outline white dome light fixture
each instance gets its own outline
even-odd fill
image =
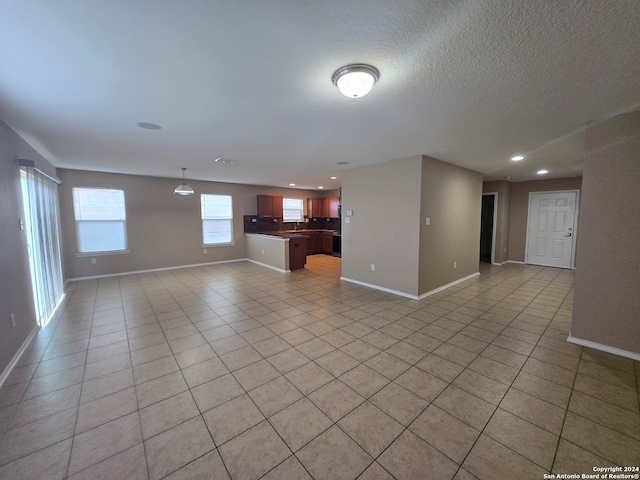
[[[183,183],[176,187],[174,190],[173,194],[175,195],[188,196],[193,195],[195,194],[194,189],[186,184],[185,179],[185,172],[186,168],[185,167],[181,167],[182,172],[183,176]]]
[[[356,98],[361,97],[369,93],[380,76],[380,72],[375,67],[364,64],[351,64],[340,68],[333,74],[332,79],[333,83],[337,86],[341,93],[346,96],[352,98]]]

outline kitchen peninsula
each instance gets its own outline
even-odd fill
[[[247,241],[247,258],[252,261],[282,271],[289,271],[304,268],[307,254],[334,254],[334,250],[339,249],[340,232],[326,229],[303,229],[299,230],[286,230],[252,233],[245,233]]]

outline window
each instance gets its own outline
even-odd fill
[[[299,199],[283,198],[283,221],[299,221],[303,220],[303,200]]]
[[[232,225],[233,221],[232,202],[232,197],[227,195],[201,194],[201,201],[202,226],[203,236],[203,244],[208,245],[233,244],[233,236]]]
[[[73,187],[73,193],[74,211],[76,223],[78,249],[80,253],[109,252],[125,252],[127,248],[125,199],[123,190],[100,188],[84,188]]]

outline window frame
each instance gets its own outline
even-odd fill
[[[283,197],[283,223],[287,223],[302,222],[304,221],[304,199],[300,198]],[[300,202],[300,218],[296,218],[294,219],[285,217],[285,213],[288,209],[285,206],[285,202],[288,200],[294,200]]]
[[[233,222],[234,221],[233,206],[233,196],[226,194],[202,193],[200,195],[200,202],[201,214],[200,212],[202,235],[202,247],[204,248],[224,246],[235,246]],[[229,200],[229,204],[230,218],[205,218],[204,213],[204,203],[205,196],[216,197],[227,197]],[[229,221],[229,241],[212,243],[205,243],[205,221],[207,220]]]
[[[105,187],[85,186],[74,186],[72,189],[72,201],[74,212],[74,220],[76,232],[76,244],[77,250],[76,257],[90,257],[108,255],[128,254],[130,251],[128,247],[128,236],[127,219],[126,194],[124,189],[120,188]],[[88,220],[79,220],[76,216],[77,209],[76,200],[76,190],[105,190],[122,192],[123,203],[122,207],[124,214],[124,218],[120,219]],[[93,222],[98,221],[121,221],[123,225],[124,249],[86,251],[81,251],[80,231],[79,226],[80,222],[87,222],[89,221]]]

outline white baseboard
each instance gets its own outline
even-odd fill
[[[142,270],[100,275],[81,277],[70,278],[65,281],[65,286],[68,281],[77,281],[111,277],[125,275],[130,275],[170,270],[186,268],[212,265],[245,261],[249,260],[245,258],[238,258],[240,259],[235,259],[202,263],[167,267]]]
[[[507,260],[507,261],[503,263],[511,263],[516,264],[527,265],[527,263],[523,261],[521,261]]]
[[[414,300],[420,300],[434,294],[479,275],[481,274],[477,272],[437,288],[433,290],[418,296],[409,293],[386,288],[378,285],[363,282],[345,277],[340,277],[341,280],[374,289],[393,294]]]
[[[385,292],[411,299],[418,300],[419,298],[418,296],[404,292],[386,288],[381,286],[360,281],[341,276],[340,280],[374,289]]]
[[[0,376],[0,389],[4,383],[11,373],[13,369],[19,360],[21,356],[27,348],[32,340],[40,328],[37,324],[29,334],[13,357]]]
[[[640,354],[620,349],[599,343],[586,340],[575,337],[573,337],[569,334],[567,341],[575,344],[606,352],[612,354],[629,358],[636,361],[640,361]]]
[[[425,293],[420,295],[418,298],[420,300],[440,292],[458,284],[475,277],[480,275],[480,272],[476,272],[474,273],[454,281],[447,284]]]
[[[245,260],[258,265],[277,271],[283,273],[290,273],[291,271],[289,270],[281,269],[277,267],[260,262],[257,261],[252,259],[247,258],[243,260]]]

